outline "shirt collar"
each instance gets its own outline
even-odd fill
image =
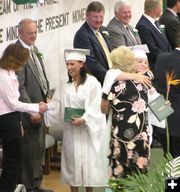
[[[26,48],[30,50],[31,48],[31,46],[30,46],[25,43],[24,42],[23,40],[19,38],[20,43],[22,44],[24,48]]]
[[[144,13],[143,15],[154,25],[155,21],[155,19]]]
[[[177,12],[173,12],[175,11],[169,8],[166,9],[169,10],[175,17],[179,16],[175,13]]]
[[[124,26],[124,28],[128,27],[130,25],[124,25],[115,15],[115,18],[118,22]]]

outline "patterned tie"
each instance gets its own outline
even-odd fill
[[[112,68],[112,63],[109,56],[110,53],[106,43],[100,32],[97,30],[95,33],[97,38],[103,49],[107,59],[109,68]]]
[[[47,84],[47,83],[43,70],[39,60],[36,55],[32,47],[31,49],[30,53],[31,51],[31,56],[33,60],[39,74],[39,76],[41,83],[43,86],[43,91],[46,96],[47,93],[47,89],[48,91]]]

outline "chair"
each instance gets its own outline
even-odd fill
[[[61,146],[63,138],[63,134],[61,125],[57,125],[59,126],[55,126],[49,127],[49,134],[53,136],[55,139],[55,145],[53,147],[53,151],[51,161],[51,166],[60,169],[60,164],[61,150]]]
[[[50,134],[46,134],[45,143],[45,158],[44,163],[43,172],[45,175],[50,173],[50,166],[51,154],[52,148],[55,144],[55,138]]]

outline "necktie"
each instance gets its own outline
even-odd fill
[[[157,27],[160,31],[160,25],[158,21],[155,21],[156,28]]]
[[[109,68],[112,68],[112,63],[109,56],[110,53],[106,43],[100,32],[97,30],[96,33],[95,32],[97,38],[103,49],[106,56],[108,62]]]
[[[133,40],[134,45],[138,45],[138,43],[136,39],[129,28],[128,27],[127,25],[126,28],[127,32],[131,38],[132,42]]]
[[[47,89],[48,91],[47,87],[47,83],[43,70],[39,60],[36,55],[33,49],[31,49],[31,56],[33,60],[39,74],[39,76],[41,83],[43,87],[43,91],[46,96],[47,93]]]

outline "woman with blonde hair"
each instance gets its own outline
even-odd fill
[[[103,112],[107,112],[110,104],[112,111],[112,116],[111,135],[109,147],[109,169],[110,177],[126,177],[127,175],[137,173],[138,170],[143,173],[146,172],[149,159],[149,152],[150,148],[149,143],[149,139],[147,131],[148,126],[147,113],[147,99],[148,101],[147,93],[147,89],[144,85],[133,80],[126,80],[122,81],[116,81],[114,82],[108,95],[104,94],[102,101],[101,108]],[[128,47],[122,46],[115,49],[109,54],[113,64],[113,68],[119,69],[124,72],[136,73],[136,65],[135,54]]]

